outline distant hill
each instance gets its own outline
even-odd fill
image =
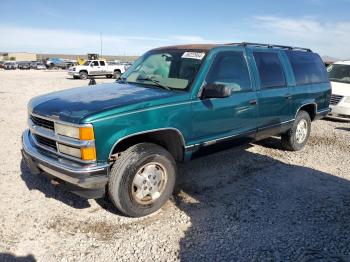
[[[87,59],[87,54],[83,55],[65,54],[37,54],[37,59],[39,60],[49,58],[59,58],[73,60],[77,60],[78,57],[83,59]],[[122,62],[130,61],[134,61],[139,57],[137,56],[117,56],[107,55],[103,55],[102,58],[112,61],[117,60],[124,61]]]
[[[337,58],[336,58],[325,55],[321,57],[323,61],[323,62],[328,63],[332,63],[342,60]]]

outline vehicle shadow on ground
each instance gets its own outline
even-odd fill
[[[334,129],[346,131],[350,131],[350,128],[342,127],[338,127]]]
[[[249,145],[240,147],[201,157],[190,162],[180,165],[177,189],[175,195],[175,204],[191,218],[191,225],[180,242],[180,249],[179,258],[184,261],[350,261],[350,182],[320,171],[305,167],[283,163],[268,156],[250,152]]]
[[[35,262],[36,260],[33,255],[23,256],[16,256],[10,253],[0,253],[0,262]]]
[[[280,137],[270,137],[262,140],[256,141],[255,140],[254,144],[269,148],[282,151],[283,151],[287,150],[282,146],[281,139]]]
[[[70,206],[74,208],[81,209],[90,207],[88,200],[75,195],[74,194],[64,190],[63,188],[53,186],[50,182],[50,180],[41,174],[37,175],[31,174],[23,159],[22,159],[20,164],[21,176],[22,179],[25,183],[29,190],[38,190],[45,194],[46,198],[53,198],[64,203],[65,204]]]

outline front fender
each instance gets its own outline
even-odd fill
[[[132,135],[159,130],[169,129],[176,130],[182,137],[184,146],[189,143],[192,128],[191,113],[191,104],[189,101],[184,103],[180,103],[145,109],[125,114],[121,114],[103,119],[98,119],[92,123],[94,127],[97,156],[98,160],[105,161],[109,159],[110,152],[119,141],[124,138]]]

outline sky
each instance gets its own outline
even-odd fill
[[[36,0],[0,0],[0,52],[20,51],[42,53],[81,54],[101,52],[100,35],[102,39],[102,53],[106,55],[140,55],[151,48],[175,44],[249,42],[267,43],[307,47],[318,53],[342,59],[350,58],[350,0],[295,0],[291,1],[255,0],[243,1],[215,0],[178,0],[174,1],[158,0],[133,0],[125,1],[90,0],[58,1]]]

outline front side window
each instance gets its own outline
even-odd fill
[[[244,57],[243,52],[237,51],[225,51],[217,54],[213,62],[206,78],[206,84],[221,84],[226,86],[230,88],[233,92],[246,91],[251,89],[251,83],[248,68]]]
[[[328,82],[328,78],[326,69],[320,57],[316,54],[311,52],[297,51],[286,51],[286,53],[292,66],[293,71],[295,76],[296,84],[299,85]]]
[[[350,65],[336,64],[332,64],[334,65],[331,65],[327,68],[329,79],[330,80],[335,82],[350,83]]]
[[[169,50],[158,51],[152,51],[145,54],[132,65],[123,75],[123,80],[132,83],[145,84],[155,86],[160,85],[172,89],[184,90],[190,86],[196,75],[206,52],[200,51]]]
[[[278,53],[268,52],[254,52],[254,58],[258,69],[261,82],[262,89],[271,88],[282,87],[286,86],[286,82],[281,62],[279,58]]]
[[[95,66],[99,66],[99,62],[98,61],[94,61],[91,63]]]

